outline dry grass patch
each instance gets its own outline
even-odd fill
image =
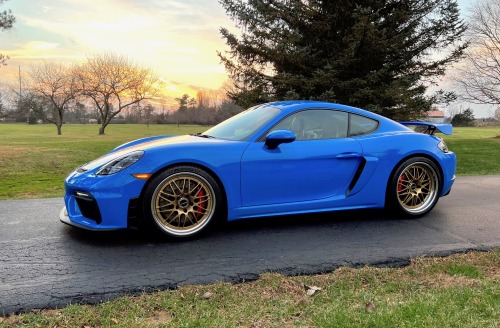
[[[31,150],[31,147],[21,146],[6,145],[2,145],[1,147],[0,145],[0,160],[9,159],[13,159],[18,158],[24,156],[25,153]]]

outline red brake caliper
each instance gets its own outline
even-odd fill
[[[197,217],[198,219],[202,217],[206,208],[206,199],[205,198],[206,194],[203,188],[200,188],[200,189],[197,194],[197,197],[200,199],[205,199],[199,203],[197,210]]]
[[[398,182],[397,191],[400,192],[403,190],[403,183],[405,180],[405,179],[404,175],[401,175]]]

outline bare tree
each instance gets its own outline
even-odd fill
[[[87,57],[87,61],[76,70],[82,94],[90,99],[95,105],[98,110],[101,121],[101,126],[99,130],[99,135],[105,134],[105,129],[110,122],[112,118],[119,114],[123,109],[138,103],[143,100],[153,98],[158,92],[162,84],[159,78],[155,75],[151,69],[140,66],[130,61],[128,58],[111,53]]]
[[[6,116],[7,116],[6,110],[5,106],[3,102],[3,97],[1,93],[0,94],[0,118],[2,118]]]
[[[42,113],[46,121],[56,125],[58,135],[62,135],[62,127],[64,114],[71,102],[74,101],[77,95],[77,86],[74,73],[72,69],[59,63],[44,61],[30,67],[26,83],[28,91],[37,96],[46,99],[50,106],[49,113]],[[33,107],[33,110],[37,110],[38,107]]]
[[[463,64],[459,69],[455,79],[463,93],[463,98],[474,103],[496,105],[500,105],[500,4],[500,0],[479,0],[472,9],[470,17],[469,28],[470,46]]]
[[[461,113],[463,111],[463,107],[460,105],[455,104],[457,103],[452,103],[454,104],[450,104],[446,110],[446,120],[449,121],[457,114]]]
[[[19,95],[19,90],[16,90],[13,84],[8,83],[4,89],[0,91],[0,119],[5,118],[20,120],[27,118],[27,111],[21,107]]]
[[[0,90],[0,119],[3,119],[7,117],[14,117],[15,112],[12,108],[9,103],[9,101],[4,93]]]
[[[48,117],[53,115],[53,106],[47,98],[43,96],[38,95],[28,90],[23,93],[23,97],[18,101],[18,106],[16,114],[22,117],[26,117],[29,124],[36,124],[40,120],[47,121]]]
[[[151,120],[152,115],[155,110],[154,106],[151,104],[147,104],[143,109],[143,110],[145,114],[145,118],[147,126],[148,127],[149,127]]]
[[[494,117],[496,120],[500,120],[500,107],[496,109],[494,115]]]
[[[219,106],[227,97],[225,90],[221,89],[216,89],[218,90],[204,90],[198,91],[197,95],[196,96],[196,101],[198,105],[198,107],[209,108],[215,108]]]

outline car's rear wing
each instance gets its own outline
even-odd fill
[[[407,126],[411,126],[415,127],[415,131],[417,132],[421,132],[421,133],[433,135],[436,130],[437,130],[442,133],[447,135],[451,135],[453,131],[453,129],[452,125],[447,123],[425,122],[398,122],[401,124]]]

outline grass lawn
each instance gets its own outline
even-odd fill
[[[2,179],[0,186],[0,199],[40,198],[45,197],[62,197],[64,192],[63,187],[63,180],[74,168],[103,154],[123,143],[135,139],[153,135],[179,134],[202,132],[208,127],[196,126],[154,125],[110,125],[106,130],[107,135],[97,136],[98,125],[77,125],[69,124],[63,126],[63,136],[57,136],[54,125],[0,124],[0,175]],[[457,154],[458,162],[457,175],[468,175],[500,174],[500,127],[495,128],[456,128],[453,135],[445,138],[449,148]]]
[[[456,255],[445,258],[416,258],[408,267],[393,269],[368,267],[357,269],[342,267],[332,273],[314,276],[287,277],[277,274],[263,274],[258,281],[236,284],[220,283],[204,286],[184,286],[172,291],[166,291],[127,297],[92,306],[71,305],[63,309],[39,311],[0,319],[0,327],[217,327],[431,327],[457,327],[484,328],[500,327],[500,250],[487,253],[472,253]],[[309,287],[322,288],[311,296],[307,294]]]
[[[500,174],[500,127],[483,127],[479,128],[473,127],[460,127],[454,129],[453,135],[444,138],[449,148],[457,154],[457,175],[475,175]]]
[[[62,135],[57,137],[54,125],[0,124],[0,175],[2,179],[0,186],[0,199],[40,198],[45,197],[62,197],[64,193],[63,179],[76,167],[98,157],[119,145],[132,140],[154,135],[182,134],[202,132],[209,128],[200,126],[152,125],[111,125],[107,127],[105,136],[98,136],[98,125],[84,125],[68,124],[63,126]]]
[[[0,317],[0,327],[246,327],[472,327],[500,327],[500,250],[487,253],[471,253],[442,258],[415,259],[410,266],[397,269],[364,268],[360,269],[341,268],[332,273],[314,276],[287,277],[277,274],[263,274],[260,280],[235,285],[224,283],[202,286],[184,286],[176,290],[126,297],[96,305],[71,305],[63,309],[36,311],[25,314]],[[130,140],[152,135],[181,134],[205,131],[206,127],[163,125],[112,125],[107,128],[107,136],[97,136],[97,125],[64,125],[62,136],[57,136],[53,125],[0,124],[0,199],[12,199],[63,196],[63,178],[76,167]],[[500,128],[456,128],[454,135],[444,138],[451,150],[456,152],[458,159],[457,175],[500,174]],[[308,286],[315,286],[321,289],[311,296],[307,294]]]

